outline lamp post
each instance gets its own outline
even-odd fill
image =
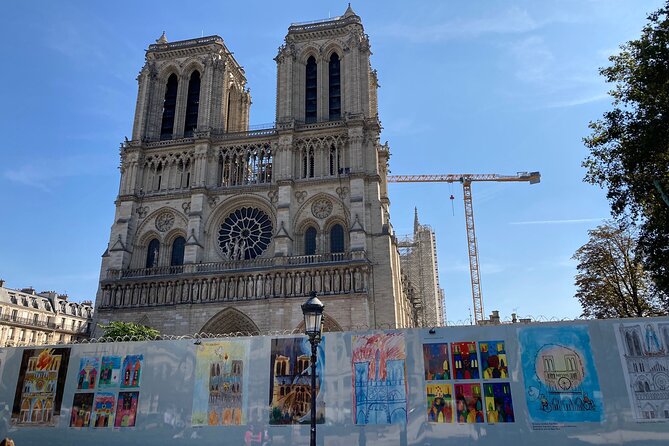
[[[316,296],[316,292],[310,292],[310,298],[301,306],[304,317],[305,327],[305,334],[309,337],[309,341],[311,345],[311,419],[310,442],[310,446],[316,446],[316,377],[317,347],[321,340],[321,335],[324,305]]]

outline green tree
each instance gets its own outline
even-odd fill
[[[141,341],[158,339],[161,333],[157,330],[137,323],[115,321],[108,324],[99,326],[103,329],[103,338],[118,338],[129,337],[133,340]]]
[[[669,15],[669,0],[662,8],[648,16],[648,22],[642,31],[640,38],[621,45],[619,54],[610,57],[611,66],[601,69],[600,73],[613,87],[609,94],[613,97],[612,110],[606,112],[601,119],[590,123],[591,135],[583,139],[591,153],[582,164],[587,170],[585,181],[605,187],[614,216],[618,217],[629,212],[639,226],[639,244],[645,265],[657,285],[665,294],[669,293]]]
[[[577,291],[576,296],[582,305],[583,317],[610,318],[640,317],[666,314],[666,301],[644,269],[641,259],[637,254],[636,231],[630,224],[610,221],[589,231],[589,241],[577,250],[573,257],[578,262],[576,280]]]

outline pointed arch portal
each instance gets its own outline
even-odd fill
[[[260,331],[256,324],[249,317],[239,310],[232,308],[226,308],[215,315],[203,326],[200,332],[204,333],[221,334],[227,334],[240,333],[258,335]]]

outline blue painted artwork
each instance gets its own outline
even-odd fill
[[[586,325],[568,327],[529,327],[519,329],[519,337],[528,411],[533,422],[601,422],[603,418],[603,401],[597,374],[590,347],[590,339]]]

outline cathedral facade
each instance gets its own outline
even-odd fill
[[[291,25],[276,58],[277,68],[276,122],[272,128],[249,130],[250,95],[243,70],[218,35],[169,43],[164,35],[146,50],[146,62],[138,77],[139,87],[132,136],[121,145],[121,179],[109,244],[103,256],[96,307],[98,323],[116,320],[142,323],[169,334],[257,332],[298,329],[303,318],[300,306],[313,290],[325,304],[326,330],[414,326],[419,317],[421,302],[407,294],[400,269],[400,256],[390,220],[386,175],[390,149],[379,141],[380,128],[377,106],[377,76],[370,64],[370,44],[360,19],[349,7],[342,17]]]

